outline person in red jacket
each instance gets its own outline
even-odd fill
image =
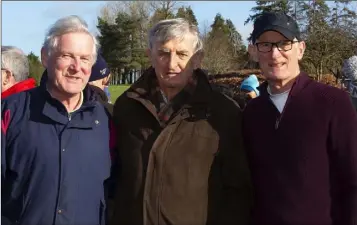
[[[2,46],[1,51],[1,72],[2,76],[1,85],[1,99],[8,97],[10,95],[30,89],[36,87],[36,81],[32,78],[28,78],[29,72],[29,63],[27,58],[25,54],[19,49],[15,47],[11,46]]]
[[[303,57],[306,45],[301,37],[297,23],[293,18],[283,13],[264,13],[255,20],[252,35],[252,42],[255,48],[250,50],[260,66],[263,76],[268,80],[259,87],[260,96],[251,100],[244,110],[243,123],[243,133],[252,175],[255,197],[252,218],[252,225],[355,225],[357,221],[357,116],[348,93],[340,89],[320,83],[311,79],[308,75],[300,70],[299,62]]]

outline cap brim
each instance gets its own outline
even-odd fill
[[[275,31],[279,33],[289,40],[293,41],[294,38],[297,38],[295,34],[288,29],[285,28],[280,26],[275,25],[271,25],[266,27],[256,35],[256,41],[264,32],[271,31]]]

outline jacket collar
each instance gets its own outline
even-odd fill
[[[48,77],[46,69],[43,74],[41,79],[40,88],[44,101],[43,103],[42,114],[59,123],[63,124],[67,124],[72,118],[76,122],[71,125],[80,128],[89,128],[98,123],[95,123],[95,117],[93,114],[98,103],[96,100],[94,91],[89,88],[88,89],[88,85],[84,88],[83,93],[83,103],[81,107],[76,111],[69,114],[63,104],[56,99],[52,97],[48,91],[46,86]],[[77,113],[81,113],[81,116],[76,116]]]
[[[1,98],[5,98],[13,94],[14,94],[31,89],[36,87],[36,81],[32,78],[30,78],[23,81],[19,82],[11,87],[5,91],[1,93]]]
[[[297,95],[309,85],[312,81],[312,80],[306,73],[302,72],[300,72],[300,73],[296,78],[294,82],[290,92],[289,95],[290,96],[292,97]],[[262,83],[258,88],[262,96],[268,97],[269,95],[268,91],[267,93],[268,82],[266,81]]]

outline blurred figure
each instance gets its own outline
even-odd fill
[[[353,104],[356,110],[357,110],[357,56],[352,56],[352,57],[344,61],[344,64],[342,70],[343,75],[348,79],[347,85],[351,98]]]
[[[96,60],[98,43],[94,35],[89,32],[86,22],[77,16],[68,16],[58,20],[51,26],[46,35],[41,51],[41,62],[46,69],[40,86],[25,92],[18,93],[2,100],[1,165],[1,211],[1,224],[6,225],[14,224],[23,225],[105,225],[106,197],[105,184],[110,175],[111,160],[110,149],[110,118],[104,106],[96,101],[95,95],[87,86],[92,67]]]
[[[104,58],[99,54],[96,62],[93,66],[91,75],[89,79],[89,84],[93,85],[98,87],[104,91],[105,86],[107,85],[110,79],[111,73],[110,75],[110,70]]]
[[[253,74],[251,75],[243,81],[240,87],[240,90],[246,93],[251,99],[255,98],[259,96],[259,92],[258,87],[259,87],[259,83],[258,79],[256,75]]]
[[[248,100],[253,99],[259,96],[259,92],[258,88],[260,84],[259,83],[258,79],[256,75],[252,74],[242,82],[240,89],[242,91],[248,96]]]
[[[1,80],[1,92],[2,90],[1,97],[2,99],[7,97],[10,95],[30,89],[36,87],[36,81],[32,78],[28,78],[29,74],[29,63],[26,55],[19,49],[15,47],[11,46],[1,46],[1,71],[2,75]]]
[[[99,96],[102,103],[111,103],[109,98],[107,92],[106,91],[108,89],[107,85],[109,82],[111,74],[110,75],[110,70],[106,62],[103,57],[99,54],[96,62],[93,66],[92,68],[92,72],[89,81],[89,83],[91,87],[98,95]]]
[[[242,110],[243,110],[250,101],[251,100],[259,96],[259,92],[258,88],[260,84],[256,75],[252,74],[241,83],[240,90],[237,97],[236,96],[236,100]]]
[[[109,85],[109,81],[104,87],[104,92],[105,92],[108,99],[108,102],[111,103],[112,103],[111,100],[111,96],[109,88],[109,87],[108,83]]]

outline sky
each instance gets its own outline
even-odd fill
[[[47,30],[57,19],[70,15],[77,15],[83,18],[88,24],[90,31],[96,33],[98,32],[96,25],[100,10],[106,3],[105,1],[2,1],[2,11],[1,15],[2,31],[2,45],[10,45],[18,47],[27,54],[32,51],[35,55],[40,56],[40,50]],[[255,1],[186,1],[182,4],[191,6],[199,23],[199,28],[211,25],[216,14],[219,13],[226,19],[230,19],[234,24],[242,36],[245,42],[252,30],[252,24],[248,24],[244,27],[244,22],[249,16],[251,8],[255,6]]]

